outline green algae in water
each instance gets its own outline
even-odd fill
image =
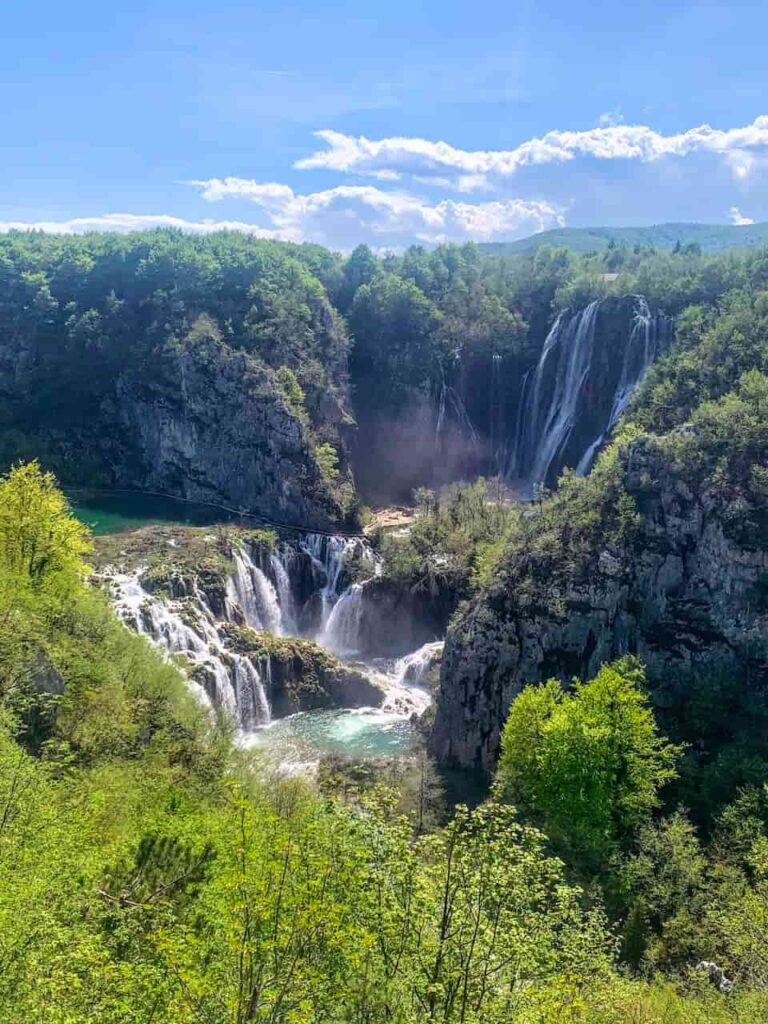
[[[103,493],[80,490],[65,491],[75,515],[90,528],[95,535],[100,536],[133,530],[152,525],[184,525],[203,526],[242,521],[237,515],[216,507],[159,496],[127,492],[117,493]]]

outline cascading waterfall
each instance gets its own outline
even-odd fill
[[[183,580],[178,599],[148,593],[141,585],[144,568],[129,575],[107,570],[103,578],[111,583],[115,606],[125,623],[170,655],[183,655],[182,665],[195,692],[207,703],[231,716],[243,741],[271,721],[272,663],[269,656],[249,656],[236,650],[230,625],[244,623],[269,632],[297,635],[301,615],[296,594],[307,593],[307,582],[315,588],[305,599],[311,603],[314,596],[322,598],[324,613],[315,640],[340,658],[355,656],[359,652],[366,583],[350,581],[351,568],[363,566],[369,578],[380,572],[382,567],[369,544],[361,537],[307,535],[294,542],[283,541],[260,569],[245,544],[232,552],[233,569],[225,585],[225,597],[221,607],[205,593],[195,578]],[[367,666],[355,660],[355,670],[365,672],[387,696],[377,709],[369,708],[370,721],[388,729],[425,710],[431,699],[421,684],[426,671],[439,657],[441,642],[428,644],[383,670],[377,662]],[[362,714],[359,710],[347,712],[353,716]]]
[[[522,378],[515,436],[506,476],[521,485],[530,496],[536,484],[552,484],[564,466],[572,466],[581,474],[588,472],[602,443],[626,409],[639,383],[666,343],[666,318],[652,314],[644,297],[636,296],[628,300],[596,300],[576,313],[560,315],[547,335],[538,364]],[[616,351],[615,336],[597,326],[608,302],[619,316],[626,301],[633,302],[629,332],[621,342],[621,355]]]
[[[232,553],[236,571],[227,583],[227,599],[234,618],[234,609],[239,608],[247,624],[255,629],[268,631],[278,635],[283,635],[282,613],[275,588],[259,566],[255,565],[248,551],[244,547]]]
[[[443,651],[445,641],[435,641],[424,644],[421,648],[399,659],[395,666],[395,676],[399,685],[420,685],[427,671],[440,661]]]
[[[424,712],[431,702],[430,693],[423,686],[426,673],[440,662],[444,645],[444,641],[434,641],[425,644],[415,651],[397,660],[394,666],[393,675],[384,705],[384,710],[411,714]]]
[[[216,630],[201,616],[197,630],[183,620],[173,609],[171,605],[150,595],[141,586],[138,573],[132,575],[116,573],[108,577],[114,589],[114,605],[118,614],[128,626],[138,633],[146,636],[158,647],[169,655],[182,654],[195,666],[199,666],[214,692],[210,695],[202,685],[195,683],[192,692],[205,699],[210,698],[215,705],[237,718],[237,699],[228,668],[218,647]]]
[[[360,628],[363,611],[363,584],[354,583],[344,591],[332,608],[318,640],[324,646],[339,655],[350,655],[358,652]]]
[[[369,544],[358,537],[346,537],[309,534],[300,543],[300,549],[310,557],[322,603],[320,629],[317,640],[324,644],[330,622],[337,606],[353,587],[343,587],[348,577],[348,570],[351,563],[356,562],[363,564],[371,575],[378,575],[381,570],[380,564]],[[360,607],[362,607],[362,595],[360,594]],[[347,615],[348,608],[342,613]]]

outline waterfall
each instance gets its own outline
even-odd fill
[[[256,566],[252,566],[252,572],[254,583],[254,589],[263,629],[276,635],[284,635],[281,610],[275,588],[261,569]]]
[[[532,454],[530,477],[533,483],[546,481],[553,461],[564,446],[573,428],[577,405],[590,368],[594,335],[594,325],[599,304],[596,300],[568,321],[563,330],[561,317],[557,320],[546,340],[540,361],[535,372],[533,386],[533,416],[529,427],[537,441]],[[548,362],[557,357],[556,377],[548,405],[544,403],[542,395]]]
[[[218,646],[215,628],[201,615],[197,622],[197,630],[188,624],[174,609],[172,605],[150,595],[141,586],[138,574],[115,573],[107,577],[115,590],[114,606],[120,618],[136,632],[149,638],[153,644],[169,655],[179,654],[185,656],[193,667],[198,667],[213,691],[211,695],[198,683],[192,680],[192,693],[237,718],[237,702],[229,671]]]
[[[287,635],[295,635],[297,631],[297,618],[290,577],[290,573],[285,562],[291,563],[294,553],[293,549],[286,546],[284,550],[270,556],[270,564],[275,578],[278,602],[284,631]]]
[[[233,552],[235,571],[227,585],[227,603],[232,612],[239,607],[247,624],[255,629],[268,631],[278,635],[283,635],[283,626],[280,606],[275,588],[260,568],[254,563],[244,546]]]
[[[502,401],[502,380],[501,376],[502,364],[502,356],[495,352],[492,356],[491,369],[490,402],[489,420],[491,445],[491,456],[496,472],[501,472],[504,460],[503,416]]]
[[[398,685],[419,685],[422,681],[426,672],[439,661],[442,656],[444,641],[434,641],[423,645],[422,647],[398,660],[395,666],[395,675]]]
[[[265,689],[258,669],[249,658],[239,655],[230,655],[232,660],[234,681],[238,712],[241,728],[248,733],[258,726],[268,723],[271,719],[271,712]]]
[[[321,597],[324,611],[316,641],[340,657],[359,651],[365,583],[350,581],[350,570],[365,567],[367,576],[379,574],[381,566],[369,543],[360,537],[325,536],[310,534],[294,542],[283,541],[264,564],[269,576],[255,563],[247,544],[232,549],[232,571],[226,579],[224,601],[214,600],[214,590],[208,596],[197,579],[185,577],[185,586],[174,586],[175,597],[149,594],[141,585],[146,566],[127,574],[107,569],[102,577],[111,584],[116,611],[130,628],[145,636],[169,657],[183,656],[177,664],[186,675],[191,688],[202,700],[229,715],[241,734],[250,734],[271,720],[272,664],[269,657],[250,656],[238,650],[238,635],[231,624],[244,624],[277,635],[297,635],[302,611],[295,596],[301,594],[306,601]],[[419,673],[415,667],[403,670],[402,680],[395,683],[400,709],[420,707],[420,693],[408,702],[405,692]]]
[[[261,630],[261,622],[258,612],[253,580],[247,555],[244,550],[233,550],[234,573],[227,581],[227,609],[229,618],[236,618],[235,612],[239,610],[242,614],[247,624]]]
[[[395,664],[392,673],[387,680],[387,693],[382,710],[402,714],[422,714],[431,702],[430,693],[422,685],[426,672],[441,660],[444,645],[442,640],[424,644],[421,648],[401,658]]]
[[[367,564],[370,571],[376,576],[381,570],[381,566],[369,544],[360,537],[349,538],[345,537],[307,534],[300,543],[300,549],[311,558],[322,603],[321,624],[321,637],[325,634],[330,618],[337,604],[347,592],[341,586],[348,577],[348,564],[354,560]]]
[[[363,609],[363,584],[355,583],[345,590],[333,606],[318,640],[321,644],[337,654],[352,654],[358,652],[360,645],[360,627]]]
[[[610,432],[627,409],[633,395],[646,373],[657,357],[666,339],[665,323],[662,319],[653,316],[644,297],[637,296],[632,329],[623,357],[621,373],[606,427],[584,454],[577,466],[577,473],[584,475],[590,470],[595,456],[604,439]]]
[[[137,632],[147,637],[166,654],[182,654],[205,680],[206,687],[191,679],[195,692],[209,690],[208,700],[232,717],[241,729],[248,731],[269,721],[271,716],[268,699],[257,668],[247,657],[224,650],[206,604],[199,604],[194,626],[188,623],[175,608],[175,602],[167,602],[151,596],[141,586],[138,575],[115,574],[108,577],[116,591],[115,607],[122,620]]]
[[[453,410],[453,421],[460,437],[467,439],[477,455],[480,449],[480,441],[476,430],[467,411],[464,401],[459,393],[443,379],[439,394],[435,434],[435,449],[436,455],[440,451],[445,425],[447,410]]]
[[[597,300],[577,312],[560,314],[547,335],[538,363],[522,378],[514,442],[507,469],[507,476],[522,483],[529,494],[538,483],[552,484],[565,466],[573,466],[580,475],[588,472],[602,443],[626,409],[638,385],[666,342],[666,319],[652,314],[643,296],[633,296],[626,299]],[[615,318],[624,315],[631,301],[630,319],[617,353]],[[605,311],[609,302],[612,320]]]

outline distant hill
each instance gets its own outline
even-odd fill
[[[678,241],[683,245],[698,243],[703,251],[713,253],[732,248],[750,248],[768,245],[768,222],[742,226],[689,223],[669,223],[644,227],[559,228],[543,232],[517,241],[481,244],[481,249],[487,253],[530,254],[543,245],[567,248],[576,253],[599,252],[605,250],[612,239],[624,246],[633,247],[637,245],[662,249],[673,249]]]

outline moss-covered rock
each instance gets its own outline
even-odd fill
[[[220,634],[228,650],[246,656],[261,667],[274,717],[282,717],[296,712],[322,708],[380,706],[384,697],[384,690],[366,675],[345,665],[311,640],[292,637],[280,637],[242,625],[229,623],[221,625]]]

